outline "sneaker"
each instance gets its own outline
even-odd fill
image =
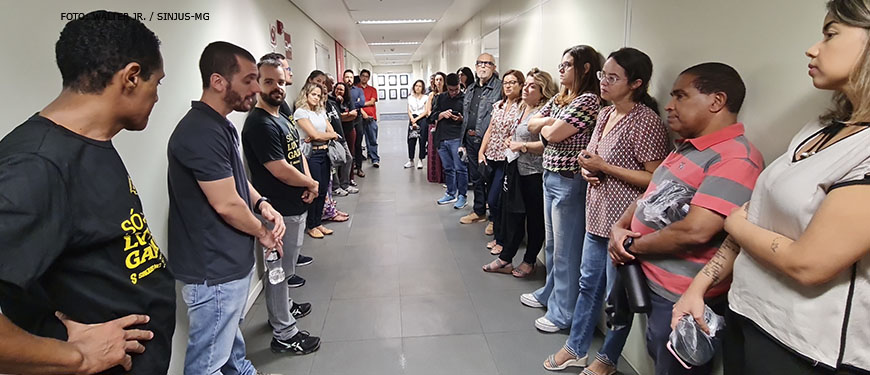
[[[553,333],[557,332],[561,330],[561,328],[557,326],[545,317],[541,317],[536,319],[534,324],[537,329],[544,332]]]
[[[287,283],[290,288],[297,288],[302,286],[306,283],[305,279],[295,274],[291,276],[288,279]]]
[[[408,168],[412,168],[413,166],[413,162],[411,161],[409,161],[403,165],[403,168],[408,169]]]
[[[485,235],[493,235],[494,233],[494,225],[492,221],[490,221],[484,231]]]
[[[444,205],[456,202],[457,198],[454,196],[447,194],[446,194],[436,202],[439,205]]]
[[[379,162],[374,162],[373,161],[372,166],[375,168],[379,168]]]
[[[293,301],[290,311],[294,319],[299,319],[306,316],[311,313],[312,307],[312,303],[304,303],[298,304]]]
[[[359,193],[359,189],[353,186],[350,186],[346,189],[345,190],[350,194],[355,194]]]
[[[351,187],[353,187],[357,186],[357,182],[353,179],[350,179],[349,183]],[[352,175],[355,175],[355,173],[352,173]],[[350,191],[349,189],[348,191]]]
[[[448,188],[446,187],[448,186],[444,183],[441,184],[444,189]]]
[[[279,340],[273,337],[270,346],[271,351],[275,353],[280,353],[291,352],[298,355],[309,354],[318,350],[320,346],[320,338],[312,336],[306,331],[300,331],[289,340]]]
[[[313,258],[309,256],[307,256],[300,254],[297,258],[296,266],[306,266],[312,263],[313,262]]]
[[[336,196],[347,196],[348,194],[349,193],[345,190],[341,188],[338,188],[333,191],[333,195]]]
[[[480,222],[486,220],[486,216],[481,216],[475,213],[476,212],[471,212],[471,213],[467,215],[460,218],[459,222],[462,224],[468,224]]]
[[[423,164],[422,160],[417,159],[419,160],[416,163],[416,167],[419,171],[419,169],[423,169]]]
[[[535,308],[541,308],[545,306],[539,302],[534,296],[532,293],[525,293],[520,296],[520,300],[522,304],[528,307]]]
[[[467,200],[466,196],[459,196],[457,199],[457,200],[453,207],[455,209],[461,209],[467,206]]]

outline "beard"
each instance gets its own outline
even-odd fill
[[[276,89],[271,92],[267,94],[265,93],[260,93],[260,97],[263,101],[271,106],[276,107],[280,106],[283,102],[285,98],[286,94],[277,89]]]
[[[228,105],[235,111],[243,112],[247,112],[251,110],[255,105],[257,101],[256,95],[252,95],[244,98],[238,93],[232,89],[232,84],[228,83],[227,89],[225,94],[222,100]]]

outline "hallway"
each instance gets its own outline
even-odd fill
[[[544,311],[521,306],[518,295],[543,286],[544,270],[540,263],[536,277],[523,280],[500,274],[485,274],[480,267],[493,259],[485,247],[484,224],[462,225],[457,222],[469,209],[455,210],[450,206],[437,206],[434,201],[444,193],[441,185],[426,182],[426,170],[402,169],[407,153],[405,121],[385,121],[380,123],[379,150],[382,161],[380,170],[365,162],[366,178],[357,178],[361,194],[337,198],[340,209],[351,214],[349,222],[326,224],[336,233],[322,240],[306,238],[302,253],[315,257],[314,264],[300,268],[299,274],[307,280],[306,286],[289,290],[296,301],[313,303],[312,313],[298,321],[298,327],[322,338],[321,350],[311,355],[273,354],[269,349],[271,334],[261,293],[242,326],[250,358],[260,371],[294,375],[355,374],[500,374],[505,375],[554,374],[542,369],[541,362],[564,344],[568,332],[542,335],[532,324]],[[623,374],[635,374],[623,360],[620,367]],[[602,341],[599,336],[591,347],[596,350]]]

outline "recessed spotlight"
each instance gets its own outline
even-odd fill
[[[368,45],[373,46],[382,46],[401,45],[419,45],[422,43],[420,42],[371,42],[373,43],[368,43]]]
[[[407,19],[405,20],[365,20],[357,21],[357,24],[406,24],[427,23],[433,23],[437,21],[433,19]]]
[[[380,54],[375,54],[375,56],[410,56],[413,54],[411,53],[378,53]]]

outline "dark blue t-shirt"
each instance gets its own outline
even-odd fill
[[[248,183],[243,163],[239,151],[239,139],[237,130],[230,121],[203,102],[193,101],[190,110],[180,121],[170,137],[168,148],[169,225],[169,236],[168,255],[170,267],[177,280],[189,284],[201,284],[214,285],[240,279],[248,275],[254,264],[254,238],[225,222],[209,203],[197,181],[208,182],[233,177],[238,195],[251,207]]]

